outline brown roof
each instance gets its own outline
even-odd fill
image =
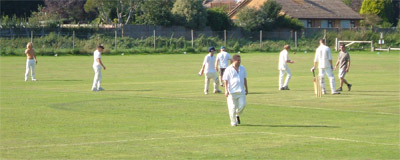
[[[340,0],[276,0],[282,7],[283,12],[288,15],[295,18],[302,19],[363,19],[360,15],[354,11]],[[239,5],[231,11],[230,11],[229,15],[231,18],[234,17],[238,10],[248,4],[252,1],[266,1],[264,0],[244,0],[244,5]]]

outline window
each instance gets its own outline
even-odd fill
[[[350,22],[350,26],[351,28],[355,28],[356,27],[355,24],[355,20],[351,20]]]
[[[312,20],[307,20],[307,28],[312,28]]]
[[[328,20],[328,28],[332,28],[333,26],[333,20]]]

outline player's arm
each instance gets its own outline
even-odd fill
[[[227,98],[229,94],[228,87],[228,83],[229,85],[228,80],[226,80],[224,81],[225,85],[225,95]]]
[[[200,71],[200,76],[203,75],[205,67],[204,63]]]
[[[247,78],[244,78],[245,94],[247,95],[248,93]]]
[[[100,58],[98,58],[96,59],[98,63],[102,66],[105,71],[106,69],[106,68],[103,64]]]
[[[333,63],[331,58],[329,61],[331,65],[331,69],[333,69],[333,64],[332,66]]]
[[[340,59],[339,57],[335,65],[334,70],[336,70],[336,69],[339,64]]]
[[[349,58],[346,70],[346,72],[349,72],[350,66],[351,62],[350,64],[350,60]]]
[[[218,73],[218,62],[219,64],[218,56],[215,63],[215,68]]]
[[[36,55],[34,49],[32,49],[32,55],[34,58],[36,65],[38,63]]]

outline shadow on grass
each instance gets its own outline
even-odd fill
[[[104,90],[106,91],[110,91],[121,92],[119,91],[124,92],[149,92],[154,90]]]
[[[67,82],[72,81],[84,81],[82,80],[39,80],[42,81],[63,81]]]
[[[250,127],[271,127],[288,128],[341,128],[337,126],[318,125],[270,125],[254,124],[243,124],[239,126]]]
[[[247,94],[261,95],[266,94],[264,95],[268,94],[272,94],[273,93],[265,92],[250,92]]]

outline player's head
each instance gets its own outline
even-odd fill
[[[290,45],[286,45],[288,44],[284,45],[284,49],[286,50],[290,50]]]
[[[32,49],[33,47],[33,43],[32,42],[28,42],[26,48],[28,49]]]
[[[340,47],[340,49],[341,51],[345,51],[346,48],[345,44],[341,44]]]
[[[221,46],[220,48],[221,52],[227,51],[226,50],[225,46]]]
[[[210,48],[209,46],[208,52],[213,54],[215,51],[215,49],[212,45]]]
[[[99,52],[103,52],[104,48],[103,44],[99,44],[97,47],[97,49]]]
[[[239,54],[235,54],[232,58],[232,64],[236,65],[240,65],[241,61],[241,58]]]
[[[319,43],[325,45],[325,39],[320,39]]]

